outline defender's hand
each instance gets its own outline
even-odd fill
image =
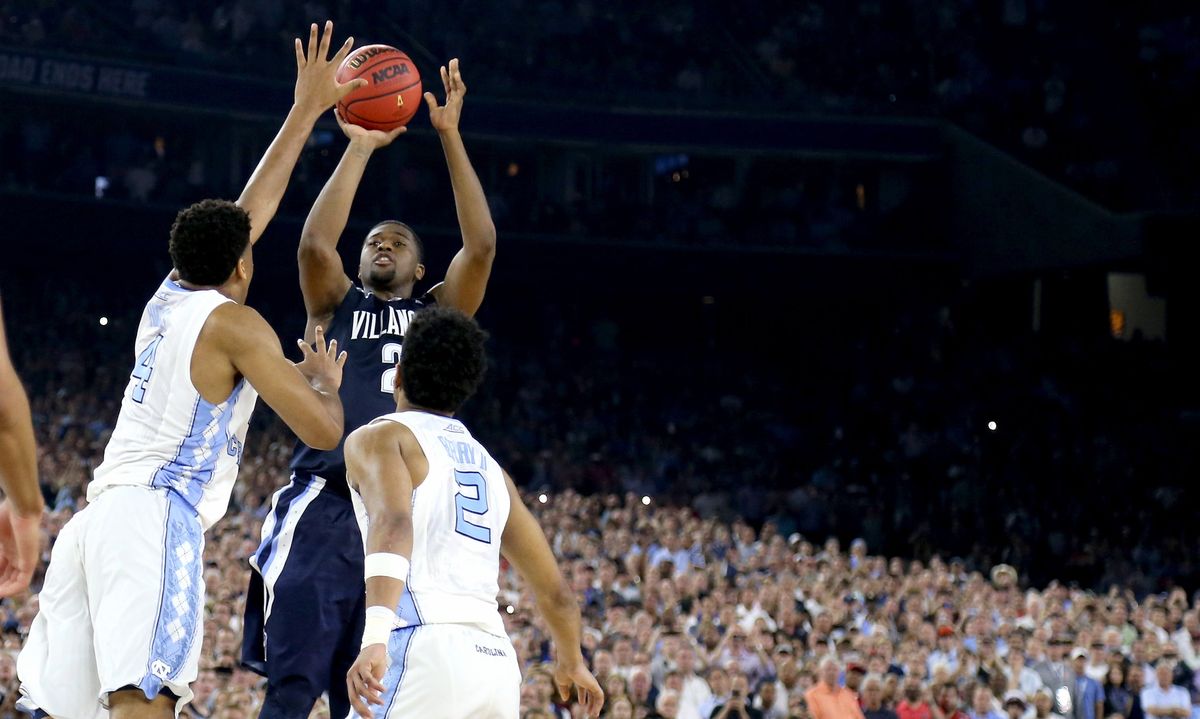
[[[381,695],[385,688],[381,681],[388,667],[387,645],[379,643],[363,647],[359,656],[347,674],[347,685],[349,697],[354,711],[364,719],[371,719],[372,711],[369,705],[382,705],[383,701]]]
[[[343,367],[347,357],[347,352],[337,353],[337,340],[333,340],[326,346],[323,327],[317,326],[315,330],[315,349],[302,340],[297,340],[304,356],[303,360],[295,365],[316,390],[335,393],[340,386]]]
[[[372,151],[386,146],[407,130],[405,125],[388,132],[377,130],[370,130],[354,124],[346,122],[340,111],[335,109],[335,116],[338,124],[352,145],[360,145]]]
[[[318,29],[315,23],[311,25],[307,49],[299,38],[295,38],[295,50],[297,66],[297,79],[295,89],[295,105],[318,116],[351,91],[367,84],[367,80],[359,78],[343,84],[336,81],[335,77],[337,69],[348,54],[353,44],[353,37],[347,39],[332,59],[328,58],[333,32],[333,23],[327,20],[322,37],[318,43]]]

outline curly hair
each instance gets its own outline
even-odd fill
[[[485,374],[487,362],[484,347],[487,335],[472,318],[455,309],[435,306],[416,313],[405,335],[400,365],[404,393],[410,404],[430,410],[454,413],[473,395],[480,385]]]
[[[181,278],[190,283],[203,286],[218,286],[226,282],[250,241],[250,218],[246,211],[232,202],[224,200],[206,199],[185,208],[177,214],[170,233],[169,250],[172,261]]]

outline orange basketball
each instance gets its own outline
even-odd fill
[[[337,105],[344,120],[370,130],[389,131],[408,123],[416,113],[422,98],[422,85],[417,67],[405,53],[393,47],[376,44],[358,48],[348,55],[337,71],[336,78],[338,82],[345,83],[358,78],[365,78],[369,83],[347,94]]]

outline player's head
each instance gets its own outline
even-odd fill
[[[472,318],[455,309],[436,306],[416,313],[404,337],[403,349],[396,378],[397,402],[402,394],[408,405],[438,412],[454,414],[476,390],[482,381],[486,368],[485,342],[487,335]]]
[[[229,284],[231,292],[235,299],[243,302],[253,273],[253,263],[250,239],[250,220],[247,212],[232,202],[224,200],[206,199],[185,208],[178,213],[170,232],[169,253],[180,278],[188,284],[203,287],[218,287]]]
[[[412,286],[423,277],[425,270],[423,263],[423,243],[413,229],[404,223],[394,220],[385,220],[372,227],[367,234],[361,250],[358,276],[364,287],[370,290],[384,290],[403,295],[411,294]]]

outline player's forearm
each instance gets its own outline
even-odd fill
[[[488,257],[496,251],[496,232],[485,194],[468,156],[460,134],[456,129],[439,133],[449,172],[455,200],[457,216],[465,248],[469,252]]]
[[[411,557],[413,542],[413,534],[411,516],[405,509],[398,508],[371,513],[365,553],[369,556],[375,554],[398,555],[407,559]],[[366,579],[366,606],[383,606],[395,610],[399,603],[404,588],[405,580],[387,576],[371,576]],[[368,567],[369,574],[372,567]]]
[[[302,231],[300,248],[302,253],[309,247],[335,248],[338,240],[346,226],[355,196],[373,149],[369,146],[351,141],[333,173],[319,194],[306,220]]]
[[[566,665],[583,662],[581,650],[581,616],[577,601],[563,579],[557,586],[549,590],[535,590],[537,604],[549,627],[556,649],[559,665]]]
[[[14,511],[21,516],[28,517],[41,515],[44,502],[38,485],[36,448],[28,399],[15,375],[10,378],[0,380],[0,484]]]
[[[320,410],[323,414],[310,430],[300,437],[303,442],[314,449],[333,450],[341,443],[344,431],[344,422],[343,405],[336,389],[328,389],[320,381],[312,385],[320,405]],[[298,437],[301,432],[297,431]]]
[[[293,105],[280,130],[262,157],[236,203],[249,213],[251,222],[251,242],[256,241],[275,214],[306,141],[321,113],[299,105]]]

